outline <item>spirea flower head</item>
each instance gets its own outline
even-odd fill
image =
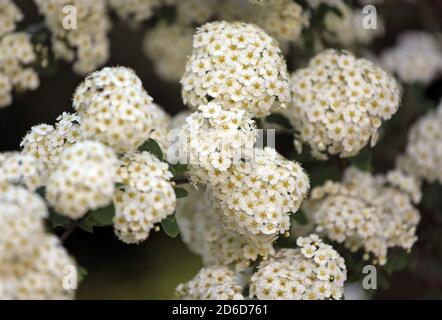
[[[294,42],[299,38],[303,29],[309,25],[309,21],[305,13],[300,5],[290,0],[280,0],[266,3],[262,8],[258,8],[257,15],[251,20],[271,35],[281,42]]]
[[[29,35],[23,32],[13,32],[0,37],[0,108],[8,106],[12,103],[12,95],[13,91],[17,92],[21,92],[29,90],[35,90],[39,85],[39,78],[37,73],[29,65],[36,61],[36,57],[32,43]]]
[[[56,56],[68,62],[74,62],[73,69],[79,74],[85,74],[94,70],[101,65],[105,63],[109,55],[109,42],[107,35],[110,28],[110,22],[108,17],[106,0],[35,0],[40,13],[44,16],[46,25],[50,30],[52,34],[52,48]],[[64,26],[66,18],[66,14],[63,10],[68,6],[73,6],[76,10],[76,27],[66,28]]]
[[[109,5],[117,14],[120,18],[126,21],[131,25],[135,27],[139,26],[143,22],[147,20],[152,17],[155,9],[161,5],[162,0],[127,0],[123,1],[119,0],[107,0]]]
[[[284,107],[290,98],[288,86],[288,76],[286,64],[277,43],[257,26],[238,22],[230,23],[223,21],[208,23],[199,28],[193,39],[193,51],[187,63],[185,73],[181,80],[184,103],[195,109],[201,105],[205,105],[210,101],[215,102],[224,108],[243,110],[253,116],[264,116],[269,114],[271,108],[275,105]]]
[[[3,0],[0,4],[0,37],[6,34],[15,30],[17,23],[23,19],[23,15],[21,11],[15,4],[12,0]]]
[[[0,181],[5,182],[9,182],[15,184],[22,185],[33,191],[42,185],[43,183],[42,179],[44,175],[44,165],[41,161],[37,160],[34,156],[17,152],[7,152],[5,153],[0,153]]]
[[[160,23],[146,34],[144,42],[144,51],[146,55],[153,63],[156,73],[165,80],[172,82],[178,82],[184,74],[187,57],[192,53],[192,39],[194,31],[194,28],[188,26],[177,24],[170,24]]]
[[[416,177],[423,179],[429,182],[437,182],[442,183],[442,102],[439,107],[439,111],[433,111],[419,119],[411,128],[408,135],[408,140],[405,154],[398,159],[398,166],[402,169]]]
[[[48,214],[46,206],[42,198],[35,194],[20,186],[16,186],[5,182],[0,182],[0,275],[2,267],[13,263],[15,257],[22,255],[24,256],[29,255],[45,232],[43,220]]]
[[[66,276],[65,271],[67,267],[75,268],[75,262],[68,254],[56,236],[50,235],[45,235],[38,243],[30,254],[25,256],[21,256],[12,263],[0,266],[0,299],[39,300],[57,300],[74,299],[74,290],[68,290],[63,286],[63,282]]]
[[[42,175],[43,184],[46,184],[48,173],[55,169],[59,157],[62,151],[65,148],[83,140],[80,131],[80,118],[75,114],[64,113],[58,117],[55,126],[43,124],[32,127],[31,129],[23,139],[20,145],[23,148],[22,153],[32,155],[38,160],[44,163],[45,171]]]
[[[255,129],[254,121],[248,118],[247,114],[244,110],[234,111],[225,111],[219,104],[211,102],[210,104],[200,106],[196,112],[189,116],[181,130],[180,139],[180,150],[188,150],[188,162],[191,166],[195,183],[206,184],[215,171],[226,171],[230,166],[243,160],[248,160],[252,158],[254,153],[254,147],[257,133]]]
[[[386,68],[398,75],[399,79],[405,83],[417,83],[428,84],[440,74],[442,70],[442,50],[433,35],[419,31],[407,31],[399,36],[396,46],[384,51],[381,56],[381,61]]]
[[[289,42],[296,42],[299,38],[303,29],[309,26],[309,21],[306,13],[299,4],[290,0],[269,1],[261,2],[257,5],[245,0],[225,0],[220,2],[218,12],[219,18],[228,21],[241,21],[255,24],[260,27],[266,32],[278,41],[283,52],[287,51]]]
[[[114,197],[114,203],[116,210],[114,221],[114,229],[116,234],[120,240],[126,243],[137,243],[147,239],[151,230],[155,225],[174,212],[176,205],[176,196],[171,182],[172,174],[169,170],[167,163],[161,161],[148,152],[143,152],[139,153],[130,153],[126,155],[121,159],[118,171],[118,181],[124,185],[122,188],[117,191]]]
[[[178,21],[184,24],[195,24],[200,25],[206,22],[215,15],[218,3],[218,0],[177,0],[176,3],[177,17]]]
[[[226,172],[216,172],[209,180],[209,188],[212,205],[220,220],[228,229],[245,237],[259,246],[265,247],[280,235],[288,231],[290,227],[290,214],[297,211],[309,188],[309,180],[307,175],[298,163],[286,160],[273,149],[267,147],[263,149],[256,149],[254,158],[248,163],[233,165]]]
[[[189,196],[178,200],[176,215],[176,220],[180,230],[180,235],[183,241],[193,253],[200,255],[205,266],[225,265],[234,267],[238,271],[242,271],[260,256],[265,258],[269,255],[275,253],[272,244],[268,243],[266,247],[263,246],[259,247],[253,242],[240,235],[236,234],[225,228],[219,219],[213,212],[204,190],[199,190],[189,187]]]
[[[332,40],[336,41],[346,47],[350,47],[356,43],[364,44],[368,44],[375,38],[383,35],[385,29],[383,19],[377,14],[376,24],[376,28],[364,28],[363,21],[365,16],[361,8],[353,9],[342,0],[327,0],[321,2],[338,9],[341,15],[337,15],[334,11],[330,11],[325,15],[324,20],[325,28],[333,35],[328,37]]]
[[[420,200],[421,195],[417,184],[410,178],[399,172],[394,172],[385,176],[374,176],[351,167],[344,174],[343,183],[328,181],[323,185],[312,190],[311,201],[306,203],[305,210],[315,221],[317,225],[317,231],[323,233],[332,240],[342,243],[352,251],[364,250],[364,259],[372,258],[373,262],[383,266],[387,261],[388,248],[399,247],[409,251],[417,239],[416,234],[416,228],[421,216],[413,205],[413,201]]]
[[[188,282],[180,285],[176,288],[176,294],[179,299],[188,300],[243,300],[242,289],[238,282],[237,278],[233,271],[232,271],[226,267],[220,266],[215,266],[213,267],[202,268],[194,278]]]
[[[172,119],[170,115],[158,105],[153,102],[151,112],[152,122],[154,127],[150,134],[150,138],[154,139],[160,146],[162,150],[167,150],[169,142],[168,139],[168,134],[171,129]]]
[[[325,244],[317,235],[313,234],[305,238],[301,237],[297,239],[298,249],[281,249],[275,256],[268,260],[264,260],[258,267],[258,271],[253,274],[250,281],[250,299],[255,297],[261,300],[318,300],[341,299],[344,291],[344,283],[347,277],[344,259],[329,245]]]
[[[56,167],[50,174],[47,185],[46,196],[49,204],[53,206],[57,213],[68,217],[72,219],[78,219],[83,217],[89,210],[93,210],[105,206],[111,202],[114,190],[114,183],[116,179],[117,163],[116,155],[112,149],[98,142],[90,141],[82,141],[64,149],[59,158]]]
[[[112,147],[118,152],[132,151],[138,147],[150,137],[150,133],[154,129],[152,121],[152,112],[155,112],[152,99],[143,88],[141,81],[132,70],[124,67],[106,67],[89,75],[75,92],[73,105],[81,118],[81,131],[85,137],[96,139],[103,143]]]
[[[348,52],[329,49],[315,56],[307,68],[296,71],[291,78],[292,103],[288,115],[294,126],[300,132],[295,135],[295,144],[299,150],[302,143],[308,143],[312,150],[312,154],[319,159],[327,159],[327,153],[338,154],[342,157],[348,157],[356,155],[371,139],[371,145],[375,145],[378,135],[378,130],[384,120],[389,119],[398,109],[401,96],[399,84],[389,74],[366,59],[358,59]]]

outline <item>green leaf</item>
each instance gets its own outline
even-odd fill
[[[95,225],[102,226],[108,226],[112,225],[114,216],[115,216],[115,208],[113,204],[110,205],[106,207],[100,208],[89,213],[97,224]]]
[[[78,283],[81,283],[85,278],[88,274],[88,273],[86,269],[79,265],[78,264],[76,268],[77,270],[77,277]]]
[[[372,155],[369,149],[365,148],[359,152],[359,154],[354,157],[350,159],[351,163],[359,169],[363,171],[370,172],[372,171]]]
[[[179,229],[176,221],[175,214],[174,214],[167,217],[161,221],[161,225],[164,231],[169,237],[174,238],[179,234]]]
[[[162,150],[160,146],[154,139],[150,138],[138,149],[141,152],[146,151],[151,153],[155,155],[157,158],[162,159],[163,159],[163,154]]]
[[[115,214],[115,208],[113,204],[108,205],[110,206],[103,207],[89,212],[83,219],[79,221],[78,226],[83,230],[87,232],[92,233],[94,227],[103,227],[112,225]]]
[[[178,187],[176,187],[174,188],[176,196],[177,199],[186,197],[188,195],[188,191],[186,189]]]
[[[69,218],[62,216],[55,212],[54,210],[50,209],[49,212],[49,220],[51,223],[53,228],[62,227],[67,227],[70,223],[71,222]]]
[[[93,217],[88,214],[87,216],[80,221],[77,224],[79,228],[89,233],[93,233],[93,228],[95,224]]]
[[[170,164],[169,167],[170,170],[174,177],[177,177],[181,176],[184,172],[188,170],[188,166],[185,164],[181,164],[177,163],[179,164],[173,164],[175,165]]]
[[[299,211],[292,215],[294,220],[300,225],[307,225],[308,223],[308,219],[304,212],[301,210],[299,210]]]
[[[291,129],[293,128],[289,120],[283,115],[279,113],[273,113],[267,117],[266,120],[268,123],[272,123],[277,124],[286,129]]]

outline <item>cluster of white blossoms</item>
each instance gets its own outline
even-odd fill
[[[283,57],[276,41],[255,25],[238,22],[230,23],[224,21],[208,23],[199,28],[193,39],[193,51],[186,65],[185,75],[181,78],[183,102],[194,109],[209,102],[216,102],[224,108],[244,110],[252,116],[264,116],[269,114],[271,109],[274,105],[284,107],[290,99],[287,68]]]
[[[299,4],[290,0],[285,0],[261,2],[259,6],[254,5],[246,0],[225,0],[219,2],[218,16],[220,19],[230,21],[243,21],[249,23],[253,23],[260,27],[277,40],[284,51],[286,51],[289,42],[294,42],[299,39],[301,33],[304,28],[308,27],[309,23],[308,17],[306,13]]]
[[[110,22],[108,17],[106,0],[97,0],[93,1],[83,0],[35,0],[40,13],[44,16],[46,25],[52,33],[52,48],[56,57],[72,63],[74,71],[80,74],[85,74],[94,70],[107,61],[109,54],[109,41],[107,35],[110,28]],[[76,9],[75,25],[72,25],[74,18],[70,19],[65,9],[68,5]]]
[[[177,20],[181,23],[190,25],[193,24],[201,25],[209,20],[216,14],[217,4],[218,0],[177,0],[176,3]]]
[[[23,19],[23,15],[19,8],[15,4],[12,0],[3,0],[0,4],[0,37],[6,34],[15,30],[16,28],[16,24]]]
[[[43,200],[41,197],[29,191],[22,186],[16,186],[7,182],[2,180],[0,183],[0,231],[0,268],[9,261],[12,262],[15,256],[20,252],[26,255],[30,254],[41,237],[45,230],[43,221],[48,215],[47,209]]]
[[[431,34],[419,31],[407,31],[399,36],[396,46],[385,50],[381,55],[380,60],[387,69],[396,74],[403,83],[419,83],[428,84],[438,76],[442,71],[442,50],[435,37]]]
[[[332,33],[331,40],[334,40],[346,47],[349,47],[356,43],[367,45],[375,38],[383,35],[385,30],[384,23],[379,15],[376,16],[376,28],[364,28],[363,20],[366,15],[364,15],[362,9],[353,9],[342,0],[328,0],[322,3],[324,3],[337,9],[341,14],[340,16],[333,12],[328,12],[324,18],[324,24],[328,31]]]
[[[372,146],[376,143],[378,136],[378,130],[384,120],[389,119],[398,109],[401,97],[401,91],[397,82],[389,74],[366,59],[358,59],[348,52],[329,49],[313,57],[308,67],[297,71],[292,75],[291,82],[292,104],[287,111],[287,115],[298,132],[295,136],[295,144],[299,152],[303,143],[308,143],[311,148],[313,155],[319,159],[327,159],[327,152],[331,154],[338,154],[342,157],[348,157],[356,155],[370,140]]]
[[[192,39],[194,31],[194,28],[189,26],[178,24],[172,24],[160,23],[146,33],[144,44],[144,50],[146,55],[153,63],[156,73],[165,80],[172,82],[177,82],[180,80],[184,73],[188,55],[190,55],[192,51]]]
[[[290,227],[290,214],[295,213],[306,195],[309,188],[309,180],[307,175],[298,163],[286,160],[273,149],[267,147],[263,149],[256,149],[254,157],[251,162],[233,165],[226,172],[216,172],[209,180],[208,189],[212,207],[222,223],[231,231],[241,235],[259,247],[268,248],[268,244],[273,242],[279,235],[287,232]]]
[[[41,177],[44,185],[46,182],[47,176],[54,168],[63,149],[74,144],[82,140],[79,123],[80,119],[76,114],[62,113],[57,119],[55,126],[43,124],[32,127],[30,131],[23,139],[20,145],[23,148],[22,153],[32,155],[38,160],[44,163],[45,171]]]
[[[24,154],[17,152],[7,152],[3,153],[0,153],[0,182],[7,182],[24,186],[30,190],[33,191],[42,185],[43,183],[42,179],[44,174],[44,164],[33,156],[28,154]]]
[[[107,0],[109,7],[114,10],[121,19],[128,21],[131,25],[136,26],[147,20],[153,16],[154,10],[162,4],[163,0],[127,0],[123,1],[119,0]]]
[[[37,89],[40,83],[38,74],[36,72],[30,65],[35,62],[36,56],[29,35],[23,32],[13,32],[15,33],[10,33],[0,38],[0,108],[8,105],[12,103],[12,91],[20,92]]]
[[[347,272],[344,260],[330,245],[326,244],[315,233],[305,238],[301,237],[297,239],[298,249],[282,249],[277,252],[276,255],[268,260],[264,260],[258,267],[258,271],[253,274],[250,281],[250,299],[255,297],[261,300],[314,300],[341,299],[344,291],[344,283],[347,277]]]
[[[15,186],[0,181],[0,299],[64,299],[73,298],[75,292],[63,289],[64,267],[69,266],[75,267],[75,263],[69,256],[66,251],[61,245],[57,237],[46,234],[43,220],[48,214],[44,201],[38,196],[19,186]]]
[[[35,90],[39,85],[39,78],[37,74],[31,66],[36,60],[34,49],[29,35],[23,32],[15,32],[16,24],[23,19],[23,15],[19,8],[11,0],[5,0],[0,5],[0,108],[6,107],[12,103],[12,96],[13,92],[21,92],[29,90]]]
[[[212,267],[202,268],[194,278],[186,283],[179,285],[176,289],[176,294],[179,299],[188,300],[243,300],[242,289],[235,273],[226,267],[220,266],[216,266]]]
[[[251,262],[256,260],[260,256],[267,258],[267,256],[274,253],[273,245],[270,243],[265,247],[257,247],[254,242],[248,241],[243,237],[226,229],[212,210],[206,194],[204,190],[199,190],[189,187],[189,193],[186,198],[178,200],[176,215],[176,220],[179,227],[181,239],[193,253],[200,255],[205,266],[214,266],[219,265],[232,266],[238,271],[242,271],[249,267]]]
[[[211,102],[210,104],[199,106],[198,111],[187,117],[185,125],[181,128],[180,139],[180,150],[186,157],[191,167],[192,173],[192,178],[194,183],[205,184],[216,174],[228,170],[232,165],[241,163],[243,161],[250,161],[254,155],[254,147],[257,133],[255,129],[254,121],[248,118],[245,110],[233,111],[225,111],[219,104]]]
[[[176,198],[172,183],[170,181],[172,174],[169,170],[167,163],[163,162],[148,152],[140,152],[127,153],[120,161],[120,166],[117,172],[118,178],[116,180],[124,185],[114,194],[115,215],[114,220],[114,227],[115,233],[120,240],[126,243],[138,243],[147,239],[151,230],[155,225],[174,212],[176,205]]]
[[[68,217],[72,219],[81,219],[89,210],[93,210],[107,205],[111,202],[114,191],[114,182],[116,181],[117,165],[117,157],[112,149],[98,142],[86,140],[75,144],[64,149],[59,157],[54,169],[50,174],[48,179],[46,191],[46,198],[49,204],[54,207],[57,213]]]
[[[112,147],[118,152],[124,152],[134,150],[148,139],[154,127],[152,116],[156,109],[152,99],[144,89],[141,81],[132,69],[122,67],[106,67],[89,75],[76,90],[73,100],[73,105],[82,120],[80,129],[85,137],[97,140]]]
[[[407,172],[430,182],[437,182],[442,183],[442,102],[437,111],[433,111],[418,120],[411,128],[409,132],[406,150],[405,154],[398,159],[398,166]]]
[[[262,27],[267,32],[279,41],[283,43],[296,41],[300,36],[303,29],[309,25],[309,21],[305,13],[300,5],[290,0],[280,0],[276,2],[274,1],[260,8],[258,15],[254,18],[253,22]]]
[[[372,258],[374,264],[384,265],[387,261],[388,248],[399,247],[409,251],[417,240],[416,228],[421,216],[412,203],[420,201],[421,196],[419,186],[415,179],[405,176],[401,171],[395,171],[385,176],[374,176],[352,167],[346,170],[342,183],[328,181],[323,185],[312,190],[311,200],[304,205],[304,211],[317,223],[317,231],[326,235],[329,239],[342,243],[353,252],[362,249],[366,260]]]
[[[74,298],[74,290],[63,288],[63,282],[66,275],[64,272],[66,267],[75,269],[75,262],[68,254],[56,236],[50,235],[45,235],[38,243],[29,255],[21,255],[12,263],[0,266],[0,299],[11,300],[65,300]]]
[[[157,104],[153,103],[150,112],[152,118],[153,128],[151,132],[149,137],[157,142],[160,146],[162,150],[167,150],[170,142],[168,140],[168,135],[171,129],[172,119],[170,115],[163,109]]]

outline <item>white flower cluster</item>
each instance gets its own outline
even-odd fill
[[[110,22],[108,17],[106,0],[96,0],[92,1],[84,0],[35,0],[40,13],[44,16],[46,24],[52,34],[52,49],[57,57],[66,61],[74,63],[73,67],[74,71],[80,74],[85,74],[94,70],[107,61],[109,54],[109,41],[107,35],[110,28]],[[77,26],[66,25],[67,16],[63,9],[68,5],[76,7],[76,12]]]
[[[69,265],[75,267],[75,263],[68,255],[66,251],[60,244],[59,240],[54,236],[46,234],[43,220],[48,214],[44,201],[38,196],[21,187],[1,182],[0,187],[0,300],[5,299],[64,299],[73,298],[74,292],[63,289],[64,268]]]
[[[398,166],[407,172],[430,182],[437,182],[442,183],[442,101],[438,111],[431,112],[418,120],[411,128],[408,135],[408,140],[405,155],[401,156],[398,161]]]
[[[50,235],[46,235],[38,244],[33,252],[28,256],[21,256],[19,260],[14,262],[7,271],[3,273],[0,270],[0,299],[14,300],[18,299],[23,300],[65,300],[74,298],[74,290],[64,288],[63,283],[65,276],[66,267],[75,268],[75,262],[68,254],[56,236]]]
[[[153,16],[154,10],[162,4],[162,0],[127,0],[123,1],[119,0],[107,0],[109,7],[114,10],[121,19],[128,21],[131,25],[136,26],[147,20]]]
[[[152,228],[169,215],[173,214],[176,204],[176,196],[171,182],[172,174],[169,170],[167,163],[161,161],[148,152],[134,153],[126,154],[120,161],[120,167],[117,172],[118,176],[117,181],[125,185],[115,193],[114,200],[115,209],[114,228],[116,234],[120,240],[126,243],[138,243],[147,239]]]
[[[176,215],[176,220],[180,230],[180,235],[183,241],[193,253],[200,255],[205,266],[224,265],[233,267],[238,271],[242,271],[250,266],[250,262],[254,261],[260,256],[265,258],[269,255],[275,253],[270,242],[267,247],[258,247],[252,242],[239,235],[227,230],[213,213],[208,200],[207,195],[203,190],[199,190],[189,187],[189,194],[186,198],[178,200]]]
[[[36,61],[36,57],[32,43],[29,35],[23,32],[11,32],[0,37],[0,108],[8,106],[12,103],[12,91],[21,92],[28,90],[35,90],[40,84],[38,75],[30,65]],[[0,20],[4,19],[3,18],[0,11]]]
[[[407,83],[417,83],[428,84],[438,76],[442,71],[442,50],[433,35],[419,31],[407,31],[399,36],[396,46],[386,50],[381,55],[381,61],[386,68],[397,75],[402,82]]]
[[[195,24],[200,25],[206,22],[215,15],[217,7],[217,2],[220,0],[177,0],[176,3],[177,18],[180,23],[189,24]]]
[[[17,152],[6,152],[4,153],[0,153],[0,182],[7,182],[24,186],[30,190],[33,191],[43,184],[44,169],[44,165],[41,161],[37,160],[34,156]]]
[[[244,110],[253,116],[264,116],[269,114],[272,107],[276,104],[283,107],[289,102],[290,96],[288,85],[288,74],[285,62],[277,43],[263,31],[255,25],[242,23],[213,22],[206,24],[199,28],[193,39],[193,52],[187,63],[185,74],[181,80],[183,101],[193,109],[206,104],[210,101],[215,102],[224,108]]]
[[[146,34],[144,41],[144,51],[146,55],[153,63],[156,73],[165,80],[172,82],[178,82],[184,74],[187,57],[192,53],[192,39],[194,31],[194,28],[189,26],[178,24],[173,24],[159,23]]]
[[[313,234],[304,238],[301,237],[297,239],[297,245],[301,248],[293,249],[281,249],[275,256],[268,260],[263,261],[258,267],[258,271],[253,274],[250,281],[250,298],[256,297],[261,300],[314,300],[341,299],[344,291],[344,283],[347,277],[346,267],[344,260],[331,246],[326,244],[316,235]]]
[[[3,0],[0,4],[0,37],[6,34],[15,30],[16,28],[16,24],[23,19],[23,15],[19,8],[15,4],[12,0]]]
[[[279,235],[287,232],[290,227],[290,214],[297,211],[309,188],[309,180],[307,175],[298,163],[286,160],[273,149],[268,147],[264,149],[256,149],[254,157],[251,162],[233,165],[226,172],[218,172],[210,177],[208,188],[213,207],[220,220],[230,230],[243,236],[259,247],[267,248]]]
[[[150,138],[154,139],[160,146],[162,150],[167,150],[168,146],[169,146],[168,135],[171,129],[172,119],[170,115],[157,104],[153,103],[150,112],[152,119],[153,128],[150,134]]]
[[[328,181],[322,186],[313,189],[311,199],[305,206],[305,212],[314,219],[317,225],[317,231],[323,233],[332,240],[342,243],[352,251],[364,250],[364,259],[368,260],[372,256],[373,263],[384,265],[387,261],[388,248],[400,247],[409,251],[417,239],[416,234],[416,228],[421,216],[413,204],[414,199],[419,201],[421,196],[418,185],[414,180],[397,171],[385,176],[373,176],[352,167],[346,170],[342,183]]]
[[[384,23],[381,17],[377,14],[376,23],[377,23],[375,28],[364,28],[363,21],[364,15],[361,9],[353,9],[342,0],[333,0],[331,1],[327,0],[325,3],[334,7],[341,12],[341,16],[339,16],[334,12],[328,12],[324,18],[324,24],[328,31],[332,33],[331,39],[336,41],[346,47],[349,47],[356,43],[364,44],[365,45],[370,43],[375,38],[383,35],[385,30]]]
[[[51,125],[43,124],[32,127],[30,131],[23,139],[20,145],[23,148],[22,153],[31,155],[44,163],[45,169],[44,175],[42,173],[43,184],[45,184],[47,179],[48,173],[53,171],[60,155],[64,148],[82,140],[79,123],[81,119],[75,114],[64,113],[58,117],[55,127]]]
[[[226,267],[218,267],[214,267],[202,268],[194,278],[188,282],[180,285],[176,288],[176,294],[179,299],[188,300],[243,300],[244,298],[241,292],[242,290],[234,273]]]
[[[309,21],[306,13],[299,4],[290,0],[285,0],[260,2],[258,7],[254,4],[250,3],[246,0],[225,0],[220,2],[218,12],[219,18],[229,21],[243,21],[249,23],[253,23],[260,27],[278,41],[285,52],[288,47],[289,42],[296,42],[299,38],[303,29],[309,26]]]
[[[89,75],[76,90],[73,100],[73,105],[81,118],[81,131],[84,136],[101,142],[112,147],[118,152],[130,151],[135,149],[148,139],[153,128],[152,113],[156,110],[152,99],[144,89],[141,81],[132,70],[124,67],[107,67]]]
[[[44,234],[44,228],[43,219],[47,217],[48,213],[44,201],[37,195],[20,186],[16,186],[4,181],[0,181],[0,238],[0,267],[8,261],[13,261],[14,256],[20,251],[26,255],[31,253],[41,234]]]
[[[255,19],[255,22],[271,35],[275,37],[279,41],[289,42],[297,40],[300,36],[302,29],[308,26],[309,22],[305,13],[300,5],[290,0],[280,0],[280,1],[272,3],[260,9],[259,13]]]
[[[112,149],[97,142],[87,140],[75,144],[63,150],[54,169],[49,176],[46,191],[46,196],[48,203],[52,205],[57,213],[68,217],[72,219],[81,219],[89,210],[93,210],[107,205],[111,202],[114,191],[114,183],[116,180],[117,162],[117,158]]]
[[[342,157],[348,157],[356,155],[368,142],[371,137],[371,145],[375,145],[378,135],[378,130],[384,120],[389,119],[398,109],[401,96],[400,88],[394,78],[371,62],[365,59],[358,59],[348,52],[329,49],[315,56],[307,68],[296,71],[291,78],[292,105],[287,113],[294,126],[299,132],[295,137],[295,144],[300,151],[302,143],[308,143],[312,150],[312,154],[319,159],[327,159],[327,153],[338,154]]]
[[[198,111],[187,117],[185,125],[181,128],[180,141],[180,150],[188,150],[188,163],[191,165],[193,182],[197,183],[206,184],[216,172],[223,172],[229,169],[232,165],[237,164],[243,161],[248,161],[254,156],[254,147],[257,133],[255,129],[254,121],[248,118],[244,110],[234,111],[225,111],[218,103],[208,103],[210,104],[199,106]]]

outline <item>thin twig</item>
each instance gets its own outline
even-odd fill
[[[77,225],[76,223],[72,223],[68,229],[60,236],[60,240],[63,244],[65,242],[77,227]]]

